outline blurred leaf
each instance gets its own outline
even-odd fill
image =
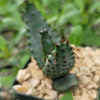
[[[25,0],[16,0],[16,3],[17,7],[21,5]]]
[[[68,90],[65,95],[61,98],[59,99],[62,100],[73,100],[73,96],[71,90]]]
[[[100,45],[100,35],[98,35],[94,34],[91,30],[84,30],[83,39],[82,40],[82,44],[87,45]]]
[[[31,57],[27,54],[23,56],[20,62],[20,68],[24,68],[23,67],[29,59]]]
[[[12,81],[13,82],[15,77],[13,76],[7,75],[9,76],[2,76],[0,79],[0,83],[2,86],[6,86],[10,87],[12,85]]]
[[[78,1],[80,0],[74,0],[75,3],[82,13],[84,9],[84,5],[85,1],[83,0]]]
[[[57,24],[59,25],[57,26],[60,26],[66,24],[69,20],[74,19],[75,19],[76,16],[79,16],[80,12],[79,10],[74,10],[70,11],[62,15],[59,20]]]
[[[5,56],[3,52],[0,52],[0,58],[6,57]]]
[[[8,62],[9,64],[14,66],[19,64],[19,57],[17,56],[13,56],[9,57],[9,59],[7,60],[7,64]]]
[[[43,5],[46,7],[48,7],[48,9],[51,9],[49,10],[55,14],[57,14],[58,11],[57,10],[61,7],[59,3],[58,4],[58,0],[43,0]],[[55,10],[55,8],[56,8],[56,9]]]
[[[7,42],[3,36],[0,36],[0,49],[2,50],[7,49]]]
[[[77,10],[77,9],[73,3],[68,3],[70,4],[65,4],[63,5],[63,9],[65,13],[73,10]]]
[[[82,41],[83,34],[83,30],[81,25],[78,25],[74,27],[71,29],[70,37],[69,35],[69,40],[72,44],[77,45],[81,45]]]
[[[13,17],[6,17],[8,18],[3,18],[2,21],[2,27],[6,27],[16,30],[20,30],[23,26],[24,28],[24,24],[20,21],[19,21],[17,17],[17,19]],[[16,22],[16,20],[17,20],[17,21]]]
[[[100,18],[97,18],[94,22],[94,24],[100,24]]]
[[[47,23],[52,23],[56,21],[58,17],[57,16],[53,16],[55,17],[49,18],[47,19]]]
[[[92,13],[96,10],[99,10],[100,12],[100,1],[93,3],[90,8],[89,11],[91,13]]]
[[[18,34],[15,39],[15,44],[19,42],[22,38],[23,37],[25,36],[26,32],[25,28],[22,28]]]

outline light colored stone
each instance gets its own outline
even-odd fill
[[[51,90],[46,90],[47,93],[50,97],[50,99],[56,99],[57,97],[57,91]]]
[[[92,83],[87,86],[86,88],[89,89],[97,89],[97,85],[96,84],[92,82]]]
[[[82,76],[82,74],[83,73],[79,72],[77,73],[76,74],[77,78],[78,77]]]
[[[22,83],[25,79],[25,77],[27,73],[26,69],[22,69],[20,70],[19,70],[16,78],[18,82]]]
[[[30,79],[28,78],[32,78],[31,77],[30,73],[27,73],[24,79],[25,80]]]
[[[31,57],[31,61],[35,64],[37,65],[37,63],[35,59],[33,58],[35,57]]]
[[[43,95],[41,94],[37,96],[40,98],[43,98]]]
[[[50,98],[47,94],[45,97],[44,95],[44,99],[50,99]]]
[[[96,66],[100,66],[100,59],[96,58],[94,59],[94,63]]]
[[[60,94],[59,97],[59,99],[63,97],[64,95],[65,94]]]
[[[22,86],[20,85],[14,85],[13,88],[14,89],[16,90]]]
[[[28,88],[22,85],[15,85],[13,88],[18,92],[22,93],[26,93],[28,90]]]
[[[91,100],[91,99],[86,91],[83,90],[83,92],[80,100]]]
[[[29,70],[33,78],[39,79],[40,80],[45,79],[44,74],[43,76],[42,70],[38,69],[37,70],[37,65],[34,65],[34,67],[29,66]]]
[[[40,94],[38,90],[34,88],[32,92],[34,96],[38,96]]]
[[[31,95],[38,96],[39,95],[39,91],[38,90],[34,88],[30,88],[26,93],[27,95]]]
[[[92,66],[90,70],[93,74],[96,70],[96,68]]]
[[[95,72],[95,76],[96,75],[100,77],[100,71],[96,70]]]
[[[24,81],[22,85],[23,86],[27,88],[27,91],[30,87],[31,89],[31,84],[27,81]]]
[[[29,80],[30,85],[31,83],[32,88],[33,88],[37,87],[40,83],[41,82],[37,79],[33,78]]]
[[[78,73],[79,72],[78,68],[74,68],[69,72],[72,73]]]
[[[97,75],[95,75],[93,79],[94,82],[97,83],[99,82],[99,76]]]
[[[46,77],[45,82],[45,84],[46,88],[50,89],[54,88],[52,86],[52,80],[51,79],[47,79]]]
[[[28,95],[33,95],[33,88],[31,88],[25,93]]]
[[[79,76],[79,80],[80,84],[81,84],[85,86],[86,86],[91,82],[91,78],[87,76],[84,76],[84,75],[80,77]]]
[[[97,96],[97,91],[92,89],[89,91],[87,91],[87,92],[91,99],[95,100]]]
[[[73,96],[74,100],[80,100],[81,98],[81,96]]]
[[[88,66],[83,66],[79,68],[79,73],[80,71],[82,75],[90,75],[91,74],[89,69]]]
[[[82,95],[82,90],[81,89],[77,89],[75,92],[75,95],[78,96]]]

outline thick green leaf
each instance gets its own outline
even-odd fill
[[[75,74],[69,74],[65,76],[60,78],[53,81],[53,85],[54,89],[58,90],[59,91],[65,91],[72,87],[73,87],[78,85],[78,81],[77,78]]]
[[[42,69],[43,65],[43,53],[40,35],[39,32],[40,31],[44,29],[47,29],[48,27],[47,23],[46,22],[43,17],[44,16],[41,16],[40,12],[37,10],[33,4],[28,2],[25,9],[26,10],[25,15],[25,21],[27,25],[27,34],[29,38],[28,37],[28,41],[30,45],[29,48],[30,46],[30,50],[32,55],[32,57],[33,55],[36,60],[38,64]],[[52,28],[50,26],[48,30],[49,31],[49,35],[50,34],[53,41],[53,42],[57,43],[60,42],[60,37],[56,34],[58,33],[54,32]]]
[[[73,100],[73,96],[71,90],[68,90],[65,95],[61,98],[59,99],[62,100]]]
[[[69,35],[69,40],[72,44],[77,45],[81,45],[82,41],[83,34],[83,30],[81,25],[78,25],[74,27],[71,29],[70,37]]]
[[[8,75],[10,76],[2,76],[0,79],[0,83],[2,86],[6,86],[10,87],[11,86],[13,81],[15,78],[16,77],[12,76]]]

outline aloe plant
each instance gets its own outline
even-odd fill
[[[46,22],[39,12],[31,2],[30,4],[27,0],[26,4],[25,13],[25,20],[27,27],[27,34],[29,46],[31,53],[31,54],[35,59],[37,62],[37,63],[45,76],[52,79],[54,82],[53,84],[54,88],[60,91],[64,91],[69,88],[77,85],[77,79],[75,75],[70,75],[69,72],[73,67],[74,63],[75,63],[74,50],[71,46],[68,41],[66,42],[65,40],[65,42],[58,36],[57,32],[50,27],[50,24],[49,27],[46,23]],[[60,78],[62,80],[63,80],[60,84],[63,84],[63,86],[59,89],[59,88],[61,85],[59,86],[58,82]],[[69,79],[71,80],[70,83],[66,80]],[[66,84],[65,84],[62,83],[66,82]],[[57,86],[57,83],[58,84],[58,88]]]

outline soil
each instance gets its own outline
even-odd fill
[[[97,96],[97,89],[99,84],[100,76],[100,51],[99,49],[95,49],[95,50],[89,47],[84,48],[78,47],[74,47],[75,51],[75,54],[76,62],[73,68],[70,72],[71,73],[75,73],[77,77],[79,82],[79,85],[78,89],[74,92],[73,93],[74,100],[95,100]],[[45,77],[42,72],[38,67],[35,60],[33,58],[32,61],[28,66],[26,69],[19,70],[18,74],[17,75],[17,80],[19,81],[19,85],[15,85],[14,88],[16,91],[27,94],[28,95],[32,95],[47,99],[50,99],[57,100],[63,96],[65,94],[60,93],[60,94],[55,90],[53,89],[52,84],[52,80]]]

